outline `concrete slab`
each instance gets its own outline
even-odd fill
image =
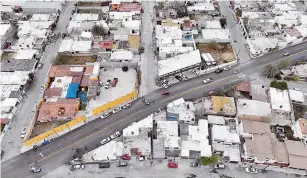
[[[109,89],[106,89],[102,86],[100,89],[100,96],[99,96],[94,100],[90,100],[88,105],[87,110],[90,111],[95,108],[114,100],[134,91],[136,86],[137,78],[136,79],[137,74],[135,69],[129,68],[129,70],[125,72],[123,72],[121,68],[107,68],[106,71],[102,70],[100,72],[100,78],[103,83],[106,83],[108,79],[113,80],[114,78],[118,78],[118,82],[116,86],[117,87],[112,87],[111,85]]]

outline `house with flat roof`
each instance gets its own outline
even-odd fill
[[[110,160],[115,161],[117,158],[118,157],[123,155],[123,151],[124,147],[123,142],[110,141],[109,143],[101,146],[92,151],[92,159],[96,161],[108,161]]]
[[[164,144],[165,154],[165,156],[176,157],[177,157],[180,155],[181,149],[180,144],[180,140],[181,140],[178,134],[178,122],[176,121],[157,121],[157,139],[159,140],[163,140]]]
[[[190,52],[185,53],[162,60],[158,61],[158,78],[161,79],[165,77],[186,71],[200,66],[201,60],[201,58],[199,50],[195,50]]]
[[[211,130],[212,134],[211,133],[212,139],[213,143],[214,142],[226,144],[240,144],[240,139],[238,133],[237,134],[236,130],[231,129],[229,126],[225,125],[213,125]]]
[[[305,97],[303,92],[301,91],[296,90],[292,89],[289,89],[289,94],[290,98],[293,103],[301,104],[305,102]]]
[[[149,115],[149,116],[142,120],[141,121],[132,123],[132,124],[123,130],[124,146],[125,146],[124,151],[125,154],[130,154],[128,155],[134,154],[146,156],[149,156],[151,153],[151,143],[150,138],[148,134],[152,129],[153,125],[153,115]]]
[[[294,137],[302,139],[302,140],[306,145],[307,143],[307,119],[303,118],[301,118],[297,120],[294,125]]]
[[[59,13],[62,9],[62,7],[61,2],[53,1],[27,1],[21,5],[22,9],[23,9],[23,13],[30,14],[50,14],[52,13],[59,14]]]
[[[237,102],[237,117],[242,120],[250,120],[266,122],[270,122],[272,116],[271,111],[270,103],[262,102],[262,101],[243,99],[238,99]]]
[[[204,99],[203,106],[204,104],[204,113],[207,114],[216,115],[231,116],[235,116],[237,112],[235,102],[233,97],[215,96],[214,96]]]
[[[212,42],[212,41],[220,43],[227,43],[231,41],[230,36],[230,34],[229,29],[211,29],[207,28],[209,29],[202,29],[202,37],[201,42]]]
[[[259,85],[253,84],[251,86],[251,92],[252,100],[262,101],[263,102],[267,102],[268,98],[267,94],[268,88],[263,85]]]
[[[13,72],[2,72],[0,73],[1,77],[0,78],[0,85],[18,85],[25,86],[30,78],[29,78],[28,74],[32,72],[28,71],[15,71]]]
[[[195,118],[195,108],[193,102],[187,102],[182,98],[175,100],[168,104],[167,107],[167,120],[172,121],[178,121],[178,123],[195,124],[196,119]]]
[[[180,156],[183,158],[194,159],[201,157],[209,157],[212,155],[211,146],[210,147],[208,136],[209,136],[208,129],[208,121],[206,120],[199,120],[198,124],[197,126],[191,125],[189,125],[189,132],[188,139],[186,140],[182,140],[181,143],[181,152]]]
[[[269,92],[270,92],[271,106],[272,110],[279,113],[290,113],[292,111],[290,103],[289,95],[288,90],[284,90],[282,91],[278,89],[270,87]]]
[[[244,139],[243,144],[243,151],[242,158],[244,162],[253,162],[261,164],[270,164],[280,166],[287,166],[289,163],[288,155],[285,144],[286,143],[278,141],[275,135],[271,132],[269,123],[254,121],[242,120],[238,128],[240,136]]]
[[[33,59],[27,60],[29,59],[23,60],[16,60],[12,59],[14,60],[1,60],[1,71],[4,72],[24,71],[28,71],[34,73],[35,71],[35,67],[37,64],[38,63],[37,60]]]
[[[65,39],[63,40],[62,40],[61,44],[58,50],[59,55],[63,55],[72,54],[77,55],[81,53],[82,54],[89,54],[91,53],[92,45],[92,41],[90,40],[77,40],[69,39]]]
[[[287,149],[289,156],[289,165],[288,167],[295,169],[303,170],[307,170],[307,149],[303,142],[299,141],[287,140],[285,140],[286,149]]]

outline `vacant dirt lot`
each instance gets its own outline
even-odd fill
[[[211,53],[212,57],[219,63],[226,63],[234,60],[235,58],[232,48],[230,44],[222,43],[224,44],[220,43],[210,42],[212,43],[199,43],[195,46],[197,46],[197,49],[199,49],[201,53]]]
[[[97,56],[76,56],[60,55],[60,56],[58,55],[55,59],[54,64],[57,65],[82,65],[88,63],[96,62]]]

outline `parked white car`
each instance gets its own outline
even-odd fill
[[[73,171],[77,169],[81,169],[81,170],[85,168],[85,165],[83,164],[74,164],[76,165],[71,165],[70,170]]]
[[[112,111],[113,113],[114,114],[121,111],[122,109],[123,108],[119,107],[117,108]]]
[[[111,135],[111,139],[114,139],[121,136],[121,132],[118,131],[116,132],[115,133]]]
[[[21,138],[24,138],[26,133],[27,127],[24,127],[21,132]]]
[[[209,78],[202,81],[204,82],[202,83],[207,84],[213,81],[211,78]]]
[[[257,174],[258,173],[258,169],[251,167],[246,167],[245,170],[247,173]]]
[[[111,138],[109,137],[104,139],[100,142],[102,145],[103,145],[111,141]]]

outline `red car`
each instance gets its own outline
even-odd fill
[[[117,85],[118,79],[119,78],[114,78],[112,82],[112,87],[115,87]]]
[[[168,168],[178,168],[178,164],[171,162],[169,163],[168,164]]]
[[[167,91],[162,91],[162,93],[160,94],[164,95],[168,95],[170,93]]]
[[[121,159],[124,160],[130,160],[131,158],[132,157],[128,155],[125,155],[121,156]]]

